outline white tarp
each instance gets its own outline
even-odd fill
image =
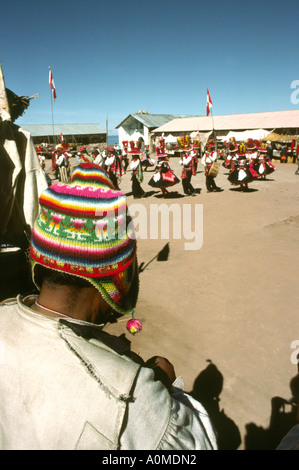
[[[196,139],[201,141],[201,146],[202,150],[204,148],[212,133],[212,131],[211,131],[204,133],[200,133],[197,131],[195,131],[190,134],[191,139]]]
[[[228,140],[232,137],[234,137],[237,142],[241,142],[246,141],[251,138],[251,139],[256,140],[260,140],[264,139],[265,136],[269,134],[269,130],[259,129],[255,129],[257,130],[236,131],[231,131],[225,136],[219,137],[217,138],[223,141]]]
[[[165,139],[165,143],[176,143],[177,141],[177,137],[176,137],[171,134],[167,135],[164,139]]]

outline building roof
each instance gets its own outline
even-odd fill
[[[213,122],[215,131],[239,130],[260,129],[291,128],[299,128],[299,110],[291,110],[287,111],[282,111],[242,114],[211,116],[199,116],[174,119],[155,129],[154,133],[167,132],[188,132],[198,130],[204,132],[213,130]]]
[[[183,118],[190,117],[190,115],[170,114],[160,114],[140,113],[129,114],[118,126],[115,127],[117,128],[121,127],[129,118],[133,118],[140,122],[141,123],[146,127],[152,129],[154,129],[165,124],[166,123],[177,118]]]
[[[102,134],[106,134],[106,130],[97,124],[54,124],[54,133],[52,124],[25,124],[19,126],[30,133],[32,137],[47,136],[56,135],[60,135],[61,133],[65,136],[70,135],[79,135]]]

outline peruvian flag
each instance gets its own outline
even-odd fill
[[[54,81],[51,69],[49,67],[49,83],[52,90],[52,93],[54,101],[54,103],[57,95],[56,94],[56,90]]]
[[[207,116],[208,116],[210,112],[210,108],[211,109],[213,104],[210,96],[209,90],[207,87],[207,101],[206,110]]]

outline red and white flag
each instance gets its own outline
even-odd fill
[[[209,90],[207,87],[207,100],[206,111],[208,117],[209,114],[213,104],[210,96]]]
[[[54,81],[51,69],[49,67],[49,83],[52,90],[52,93],[54,101],[54,103],[57,95],[56,94],[56,90]]]

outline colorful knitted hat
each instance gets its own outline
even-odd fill
[[[243,141],[240,145],[239,143],[238,150],[238,157],[244,157],[246,154],[246,146],[244,142]]]
[[[39,264],[52,269],[80,277],[88,281],[99,291],[110,306],[117,312],[122,314],[132,312],[137,302],[138,288],[138,274],[136,254],[136,242],[133,224],[127,211],[126,196],[120,191],[116,191],[104,170],[95,164],[87,163],[78,165],[73,173],[71,184],[59,183],[53,184],[42,193],[39,200],[41,209],[32,230],[32,241],[30,251],[32,259],[32,267],[33,279],[39,289],[35,276],[35,266]]]
[[[261,144],[258,150],[260,153],[266,153],[267,151],[266,145],[265,143],[261,143]]]

